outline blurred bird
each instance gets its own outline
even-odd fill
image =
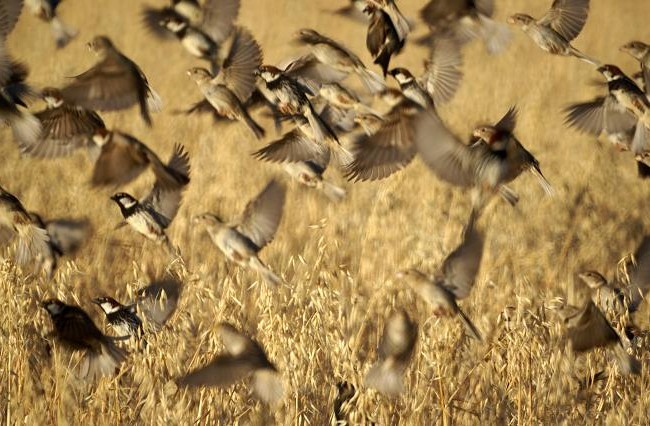
[[[95,132],[92,138],[93,142],[89,148],[89,154],[94,163],[93,175],[91,181],[94,186],[113,185],[124,185],[134,180],[150,166],[159,184],[164,187],[176,187],[185,185],[190,181],[184,166],[177,168],[179,159],[184,156],[182,152],[182,147],[175,146],[175,154],[166,166],[155,153],[143,143],[134,137],[125,133],[116,130],[110,131],[100,127]]]
[[[346,191],[342,188],[328,181],[323,175],[329,162],[329,158],[325,158],[326,161],[316,161],[286,162],[282,164],[283,168],[290,176],[301,184],[307,187],[316,189],[326,195],[332,201],[338,202],[344,199],[346,195]]]
[[[346,381],[336,383],[337,394],[332,405],[332,413],[330,419],[330,425],[335,426],[346,424],[346,420],[350,411],[351,411],[352,405],[355,399],[359,394],[355,386],[351,383]]]
[[[134,230],[149,239],[158,243],[164,243],[170,254],[179,255],[178,251],[171,243],[165,232],[176,215],[180,206],[183,191],[189,180],[190,165],[189,158],[182,145],[177,145],[167,167],[186,177],[186,183],[172,186],[168,186],[157,179],[150,193],[143,199],[139,201],[127,193],[118,193],[110,197],[119,207],[124,220],[116,228],[122,227],[127,224]]]
[[[352,110],[355,114],[360,113],[370,113],[377,114],[374,110],[361,101],[357,95],[350,90],[338,83],[332,82],[334,83],[326,83],[322,84],[319,90],[318,95],[326,101],[329,105],[345,111]]]
[[[628,77],[616,66],[610,64],[606,64],[596,69],[607,79],[609,93],[616,98],[619,104],[635,115],[645,126],[646,128],[650,129],[650,102],[644,92],[637,86],[635,82]],[[647,138],[644,132],[634,140],[632,148],[634,153],[641,153],[647,149]]]
[[[66,304],[56,299],[50,299],[42,302],[42,306],[49,314],[54,326],[53,333],[56,339],[63,347],[77,351],[85,351],[80,367],[80,377],[93,380],[101,376],[113,374],[125,360],[127,354],[114,343],[112,338],[103,334],[84,310],[79,307]]]
[[[378,360],[366,374],[364,382],[365,386],[375,389],[381,393],[393,397],[398,396],[403,390],[403,375],[411,360],[415,347],[417,339],[418,327],[416,323],[412,321],[404,310],[399,310],[391,315],[386,322],[378,350]]]
[[[341,44],[319,33],[312,29],[301,29],[298,33],[298,41],[311,46],[311,53],[317,60],[326,65],[346,74],[352,73],[356,74],[369,92],[374,94],[379,92],[384,89],[385,85],[383,79],[365,66],[359,57]]]
[[[470,221],[463,234],[463,240],[459,246],[447,256],[432,278],[415,269],[399,272],[397,276],[406,280],[413,290],[421,296],[423,300],[433,307],[434,315],[458,316],[461,320],[470,336],[478,340],[483,340],[478,330],[457,304],[457,300],[466,298],[469,294],[475,283],[480,266],[483,254],[484,239],[482,233],[476,229],[474,223]]]
[[[146,29],[153,35],[161,39],[168,37],[171,38],[175,35],[165,25],[166,19],[170,17],[181,19],[192,25],[197,26],[201,25],[204,15],[198,0],[170,0],[168,6],[158,8],[147,6],[143,6],[141,15],[142,17],[142,22]]]
[[[647,44],[640,41],[631,41],[622,46],[620,50],[629,54],[640,63],[642,79],[644,83],[644,91],[647,91],[650,86],[650,45]]]
[[[46,104],[46,109],[33,114],[40,123],[41,130],[38,138],[34,140],[22,140],[20,134],[15,134],[14,136],[20,147],[22,153],[35,157],[52,158],[70,155],[76,150],[83,147],[88,147],[94,134],[100,129],[105,129],[104,122],[96,112],[68,104],[64,101],[59,90],[54,88],[44,88],[40,93]]]
[[[57,48],[64,48],[78,33],[78,31],[66,25],[57,15],[56,10],[62,0],[26,0],[26,3],[33,15],[45,22],[50,24]]]
[[[366,0],[346,0],[348,5],[337,9],[332,12],[337,15],[346,17],[362,23],[367,23],[369,17],[363,12],[366,7]]]
[[[555,55],[572,56],[596,66],[600,65],[599,61],[584,54],[569,43],[577,37],[585,25],[589,9],[589,0],[554,0],[550,10],[541,18],[537,20],[528,15],[519,13],[508,17],[508,23],[516,25],[522,29],[540,48],[547,52]]]
[[[399,10],[393,0],[366,0],[366,5],[364,12],[370,16],[370,20],[367,32],[366,45],[374,60],[374,63],[380,65],[382,69],[384,77],[387,75],[390,61],[392,56],[398,54],[403,47],[407,36],[410,30],[408,22]]]
[[[135,301],[138,310],[146,321],[145,325],[147,330],[151,332],[158,332],[164,326],[175,311],[178,305],[182,289],[182,285],[177,279],[168,277],[161,279],[155,280],[145,287],[137,291]]]
[[[114,299],[108,296],[104,296],[93,299],[93,303],[98,305],[102,310],[106,316],[106,320],[110,328],[116,332],[119,337],[132,337],[136,339],[142,339],[144,332],[142,322],[137,314],[136,305],[122,305]]]
[[[640,374],[641,368],[641,363],[634,357],[628,354],[623,346],[619,335],[604,315],[592,301],[588,301],[578,313],[565,318],[565,323],[567,326],[567,336],[571,344],[572,350],[578,353],[588,351],[595,348],[614,346],[614,353],[622,373],[625,374]]]
[[[257,398],[266,403],[272,404],[280,400],[284,393],[282,381],[278,370],[269,360],[263,348],[258,343],[242,333],[229,323],[219,323],[217,327],[217,332],[221,338],[225,348],[225,353],[219,354],[207,365],[199,368],[178,379],[178,385],[191,387],[208,386],[227,387],[250,376],[253,376],[253,391]]]
[[[430,34],[415,41],[421,44],[432,44],[438,37],[451,35],[461,43],[478,37],[483,41],[489,53],[494,54],[503,51],[510,41],[512,33],[505,25],[492,19],[494,12],[494,0],[430,0],[420,11],[420,18],[429,26]]]
[[[98,55],[99,61],[87,71],[73,78],[73,82],[61,89],[61,94],[65,102],[75,104],[93,110],[112,111],[126,109],[136,104],[139,105],[141,116],[147,125],[151,126],[150,110],[160,110],[160,98],[151,88],[143,72],[134,62],[120,52],[107,36],[96,36],[87,46]]]
[[[285,190],[283,186],[273,179],[266,186],[256,197],[247,204],[241,216],[237,221],[226,223],[215,214],[207,213],[195,217],[193,222],[204,224],[210,237],[215,245],[220,249],[229,260],[259,273],[267,284],[278,285],[282,280],[274,273],[259,259],[258,254],[274,237],[281,220],[285,199]]]

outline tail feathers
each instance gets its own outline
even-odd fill
[[[33,224],[23,224],[16,227],[17,234],[16,257],[16,263],[23,265],[34,259],[40,259],[48,253],[50,253],[50,248],[48,244],[50,240],[49,236],[46,230],[39,227]]]
[[[501,185],[499,188],[499,195],[513,207],[518,203],[519,199],[519,195],[513,190],[505,185]]]
[[[378,56],[377,57],[374,61],[374,63],[379,65],[381,66],[384,78],[388,75],[387,74],[391,57],[391,53],[386,49],[382,49]]]
[[[364,383],[366,387],[372,388],[385,395],[393,397],[398,396],[404,390],[403,375],[403,369],[398,366],[389,358],[374,365],[365,376]]]
[[[359,66],[356,70],[357,75],[367,90],[372,94],[376,94],[382,92],[386,86],[384,81],[381,76],[363,66]]]
[[[318,188],[332,201],[338,202],[343,200],[347,196],[346,190],[342,188],[331,183],[325,180],[319,182]]]
[[[482,341],[482,338],[479,331],[478,330],[471,321],[464,313],[459,307],[458,314],[458,315],[468,332],[470,336],[471,337],[477,340]]]
[[[490,54],[497,54],[505,50],[511,39],[513,34],[507,25],[496,21],[486,16],[479,14],[478,18],[480,27],[479,34],[485,45],[487,50]]]
[[[78,33],[78,31],[68,26],[61,21],[58,17],[54,16],[51,20],[50,23],[53,35],[54,35],[55,41],[57,48],[62,48],[66,46]]]
[[[103,341],[99,352],[88,350],[82,359],[79,370],[81,378],[85,379],[94,380],[101,377],[114,374],[121,364],[126,358],[127,352],[115,345],[112,341],[107,339],[104,343]]]
[[[261,261],[259,258],[255,257],[250,259],[250,263],[251,267],[261,275],[264,281],[268,284],[275,286],[279,285],[282,281],[281,278],[272,271],[265,265]]]
[[[634,133],[631,145],[631,149],[634,154],[641,154],[645,153],[648,149],[649,133],[648,129],[642,120],[638,120],[636,124]]]
[[[338,144],[331,147],[330,152],[333,158],[333,162],[339,166],[342,169],[346,168],[348,165],[354,161],[354,155],[344,147]]]
[[[265,368],[255,371],[253,378],[253,390],[256,396],[265,403],[272,404],[280,400],[284,393],[283,383],[278,372],[272,369]]]
[[[572,55],[583,61],[595,66],[599,66],[603,64],[598,60],[587,55],[581,52],[577,49],[572,46],[570,46],[570,51],[571,55]]]
[[[30,146],[37,142],[37,141],[40,136],[42,127],[40,121],[35,116],[28,112],[24,111],[19,111],[17,115],[12,115],[9,119],[9,124],[12,129],[15,139],[22,145]]]
[[[253,120],[253,119],[246,111],[243,117],[242,117],[244,121],[247,126],[254,134],[257,139],[261,139],[263,138],[265,134],[265,130]]]
[[[535,166],[530,169],[533,174],[538,179],[539,183],[547,195],[552,196],[556,193],[551,185],[542,173],[540,168],[536,166]]]
[[[627,352],[622,345],[618,344],[615,348],[615,356],[617,360],[619,368],[624,375],[628,375],[632,374],[637,375],[641,373],[642,366],[640,361],[635,357],[627,353]]]
[[[146,101],[148,109],[153,112],[158,112],[162,111],[163,106],[163,102],[161,98],[158,93],[154,89],[148,88],[146,96]]]

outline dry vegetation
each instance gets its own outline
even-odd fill
[[[195,63],[177,44],[156,45],[139,25],[139,2],[123,0],[64,1],[60,16],[81,30],[80,36],[63,51],[55,52],[48,28],[24,12],[8,43],[12,53],[31,66],[33,85],[62,85],[65,77],[79,73],[95,60],[83,44],[94,35],[104,33],[141,66],[166,103],[164,111],[155,115],[153,129],[144,127],[135,110],[103,114],[107,125],[135,134],[167,158],[175,142],[186,144],[192,159],[192,180],[169,236],[180,246],[186,263],[168,264],[163,250],[126,230],[112,231],[120,212],[109,199],[110,190],[93,191],[87,183],[91,168],[83,153],[58,161],[21,158],[7,129],[0,132],[0,182],[29,208],[50,217],[89,216],[96,232],[75,260],[64,262],[51,282],[22,273],[7,257],[0,259],[0,415],[10,424],[181,424],[198,423],[243,424],[326,424],[338,381],[348,380],[362,390],[350,412],[354,423],[361,423],[366,415],[380,424],[487,423],[646,423],[650,409],[649,338],[640,338],[634,352],[646,365],[640,377],[621,377],[605,350],[574,358],[564,352],[561,327],[551,307],[556,296],[574,300],[574,272],[587,267],[614,273],[618,259],[633,251],[647,228],[647,182],[638,181],[633,159],[563,126],[562,107],[569,102],[589,99],[599,90],[587,84],[598,73],[577,60],[547,56],[519,32],[505,54],[491,58],[478,42],[465,47],[465,78],[457,97],[439,113],[458,134],[467,134],[476,122],[496,120],[515,102],[521,110],[518,136],[537,157],[558,194],[547,198],[528,175],[513,185],[523,196],[516,210],[498,201],[481,221],[487,232],[486,253],[476,288],[462,305],[487,338],[483,344],[465,338],[459,321],[432,317],[428,308],[393,277],[397,270],[414,265],[430,271],[455,245],[470,206],[468,196],[437,181],[419,161],[384,182],[350,185],[333,169],[327,173],[350,191],[348,200],[334,205],[319,194],[290,183],[287,204],[277,238],[261,255],[289,284],[276,290],[259,283],[256,275],[229,265],[204,234],[192,228],[191,216],[211,209],[231,218],[273,176],[283,174],[280,168],[257,162],[248,154],[260,146],[241,124],[213,124],[209,117],[189,119],[171,114],[200,96],[184,71]],[[119,375],[86,386],[75,379],[64,356],[46,357],[41,337],[52,325],[37,302],[53,295],[86,308],[100,324],[103,320],[89,299],[104,292],[126,302],[135,290],[166,271],[178,275],[185,284],[179,309],[163,332],[151,337],[147,351],[132,354]],[[233,322],[256,337],[282,372],[287,391],[281,403],[270,408],[255,400],[243,383],[227,389],[177,390],[172,379],[208,361],[222,348],[213,328],[220,321]],[[288,42],[299,27],[312,27],[347,43],[369,63],[363,26],[323,13],[344,1],[243,0],[240,22],[250,28],[263,46],[266,63],[278,62],[297,49]],[[647,22],[650,5],[638,0],[593,0],[589,21],[575,44],[581,50],[631,71],[636,67],[617,47],[631,39],[650,40]],[[395,307],[405,307],[421,328],[404,395],[392,401],[362,386],[363,376],[373,360],[385,318]],[[525,10],[539,17],[551,0],[498,0],[498,17]],[[418,70],[425,52],[411,44],[395,62]],[[578,380],[605,368],[610,378],[580,392]],[[125,190],[140,197],[152,182],[143,177]],[[413,17],[423,1],[401,0],[404,13]],[[648,306],[644,306],[636,318],[647,327]],[[272,122],[261,120],[270,131]]]

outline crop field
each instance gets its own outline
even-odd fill
[[[148,129],[136,109],[100,113],[107,127],[133,134],[167,160],[177,142],[185,145],[191,160],[191,181],[167,235],[183,256],[173,261],[164,249],[127,228],[113,229],[123,218],[111,197],[118,189],[91,187],[92,164],[83,150],[61,160],[22,157],[7,126],[0,128],[0,183],[29,209],[51,218],[88,218],[93,233],[75,256],[62,258],[52,280],[15,265],[9,249],[0,256],[0,416],[6,424],[286,424],[319,425],[330,423],[338,382],[354,384],[358,394],[344,407],[349,424],[647,424],[650,408],[650,336],[642,332],[629,350],[644,364],[640,376],[622,376],[607,348],[574,355],[567,347],[563,322],[556,308],[566,302],[579,304],[586,292],[575,275],[591,268],[611,277],[619,273],[619,261],[633,252],[650,228],[648,209],[650,183],[638,178],[633,155],[565,126],[564,107],[605,93],[601,75],[587,62],[546,54],[515,26],[511,43],[503,53],[491,56],[478,40],[463,46],[463,81],[454,99],[437,109],[442,120],[456,134],[467,140],[478,124],[496,122],[513,104],[519,108],[518,139],[535,155],[556,193],[548,197],[527,172],[511,185],[522,197],[515,208],[495,197],[478,223],[485,234],[485,253],[472,295],[458,303],[483,334],[483,342],[468,338],[458,318],[439,317],[395,274],[412,266],[431,273],[458,244],[471,207],[469,191],[452,187],[436,178],[418,157],[401,172],[377,182],[350,182],[333,166],[324,175],[347,191],[347,197],[338,203],[290,179],[280,165],[258,161],[250,154],[278,137],[269,116],[254,108],[251,115],[267,130],[265,139],[257,141],[242,123],[214,122],[210,116],[176,114],[202,97],[186,70],[206,63],[191,57],[176,41],[158,42],[141,25],[140,8],[156,0],[66,0],[59,6],[59,16],[80,33],[65,49],[56,50],[48,27],[25,10],[7,41],[7,50],[30,67],[29,83],[36,87],[61,86],[96,62],[86,43],[102,33],[139,65],[165,104]],[[106,333],[104,314],[90,300],[105,294],[127,303],[141,287],[170,275],[183,283],[178,308],[160,332],[149,335],[146,349],[132,349],[118,373],[89,383],[76,378],[69,355],[45,339],[53,324],[39,302],[52,297],[83,307]],[[313,28],[345,44],[378,73],[365,46],[365,25],[328,12],[345,5],[344,0],[243,0],[237,23],[250,29],[264,51],[264,64],[277,64],[306,50],[292,41],[298,28]],[[207,211],[234,219],[272,177],[285,183],[288,192],[282,220],[275,238],[259,255],[284,281],[277,288],[264,283],[256,273],[229,262],[192,218]],[[229,387],[184,389],[175,379],[213,359],[224,348],[215,328],[225,320],[259,341],[283,379],[284,396],[271,406],[256,399],[245,381]],[[592,0],[587,24],[573,45],[604,63],[617,63],[628,75],[638,71],[638,63],[618,48],[630,40],[650,41],[650,4],[645,0]],[[385,321],[396,309],[404,309],[418,325],[418,340],[401,395],[390,398],[364,386],[364,376],[375,360]],[[519,11],[540,17],[550,6],[550,0],[495,0],[497,21]],[[409,42],[392,63],[420,73],[428,50]],[[119,190],[140,198],[148,192],[155,178],[148,172]],[[398,0],[405,16],[416,19],[424,0]],[[634,320],[643,331],[650,326],[648,305],[644,303]],[[345,81],[369,102],[374,101],[353,76]],[[585,387],[586,379],[604,370],[607,378]],[[426,26],[417,20],[412,39],[426,32]],[[29,106],[36,111],[44,106],[39,100]],[[372,105],[386,111],[379,98]]]

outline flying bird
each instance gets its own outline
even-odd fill
[[[367,33],[366,41],[366,45],[374,60],[374,63],[380,65],[385,77],[388,70],[391,57],[399,53],[403,47],[410,29],[408,22],[399,10],[393,0],[366,0],[367,5],[364,10],[370,17]]]
[[[57,14],[57,9],[61,1],[62,0],[26,0],[26,3],[33,15],[45,22],[49,23],[57,48],[64,48],[71,40],[75,38],[78,33],[78,31],[68,26],[61,20]]]

